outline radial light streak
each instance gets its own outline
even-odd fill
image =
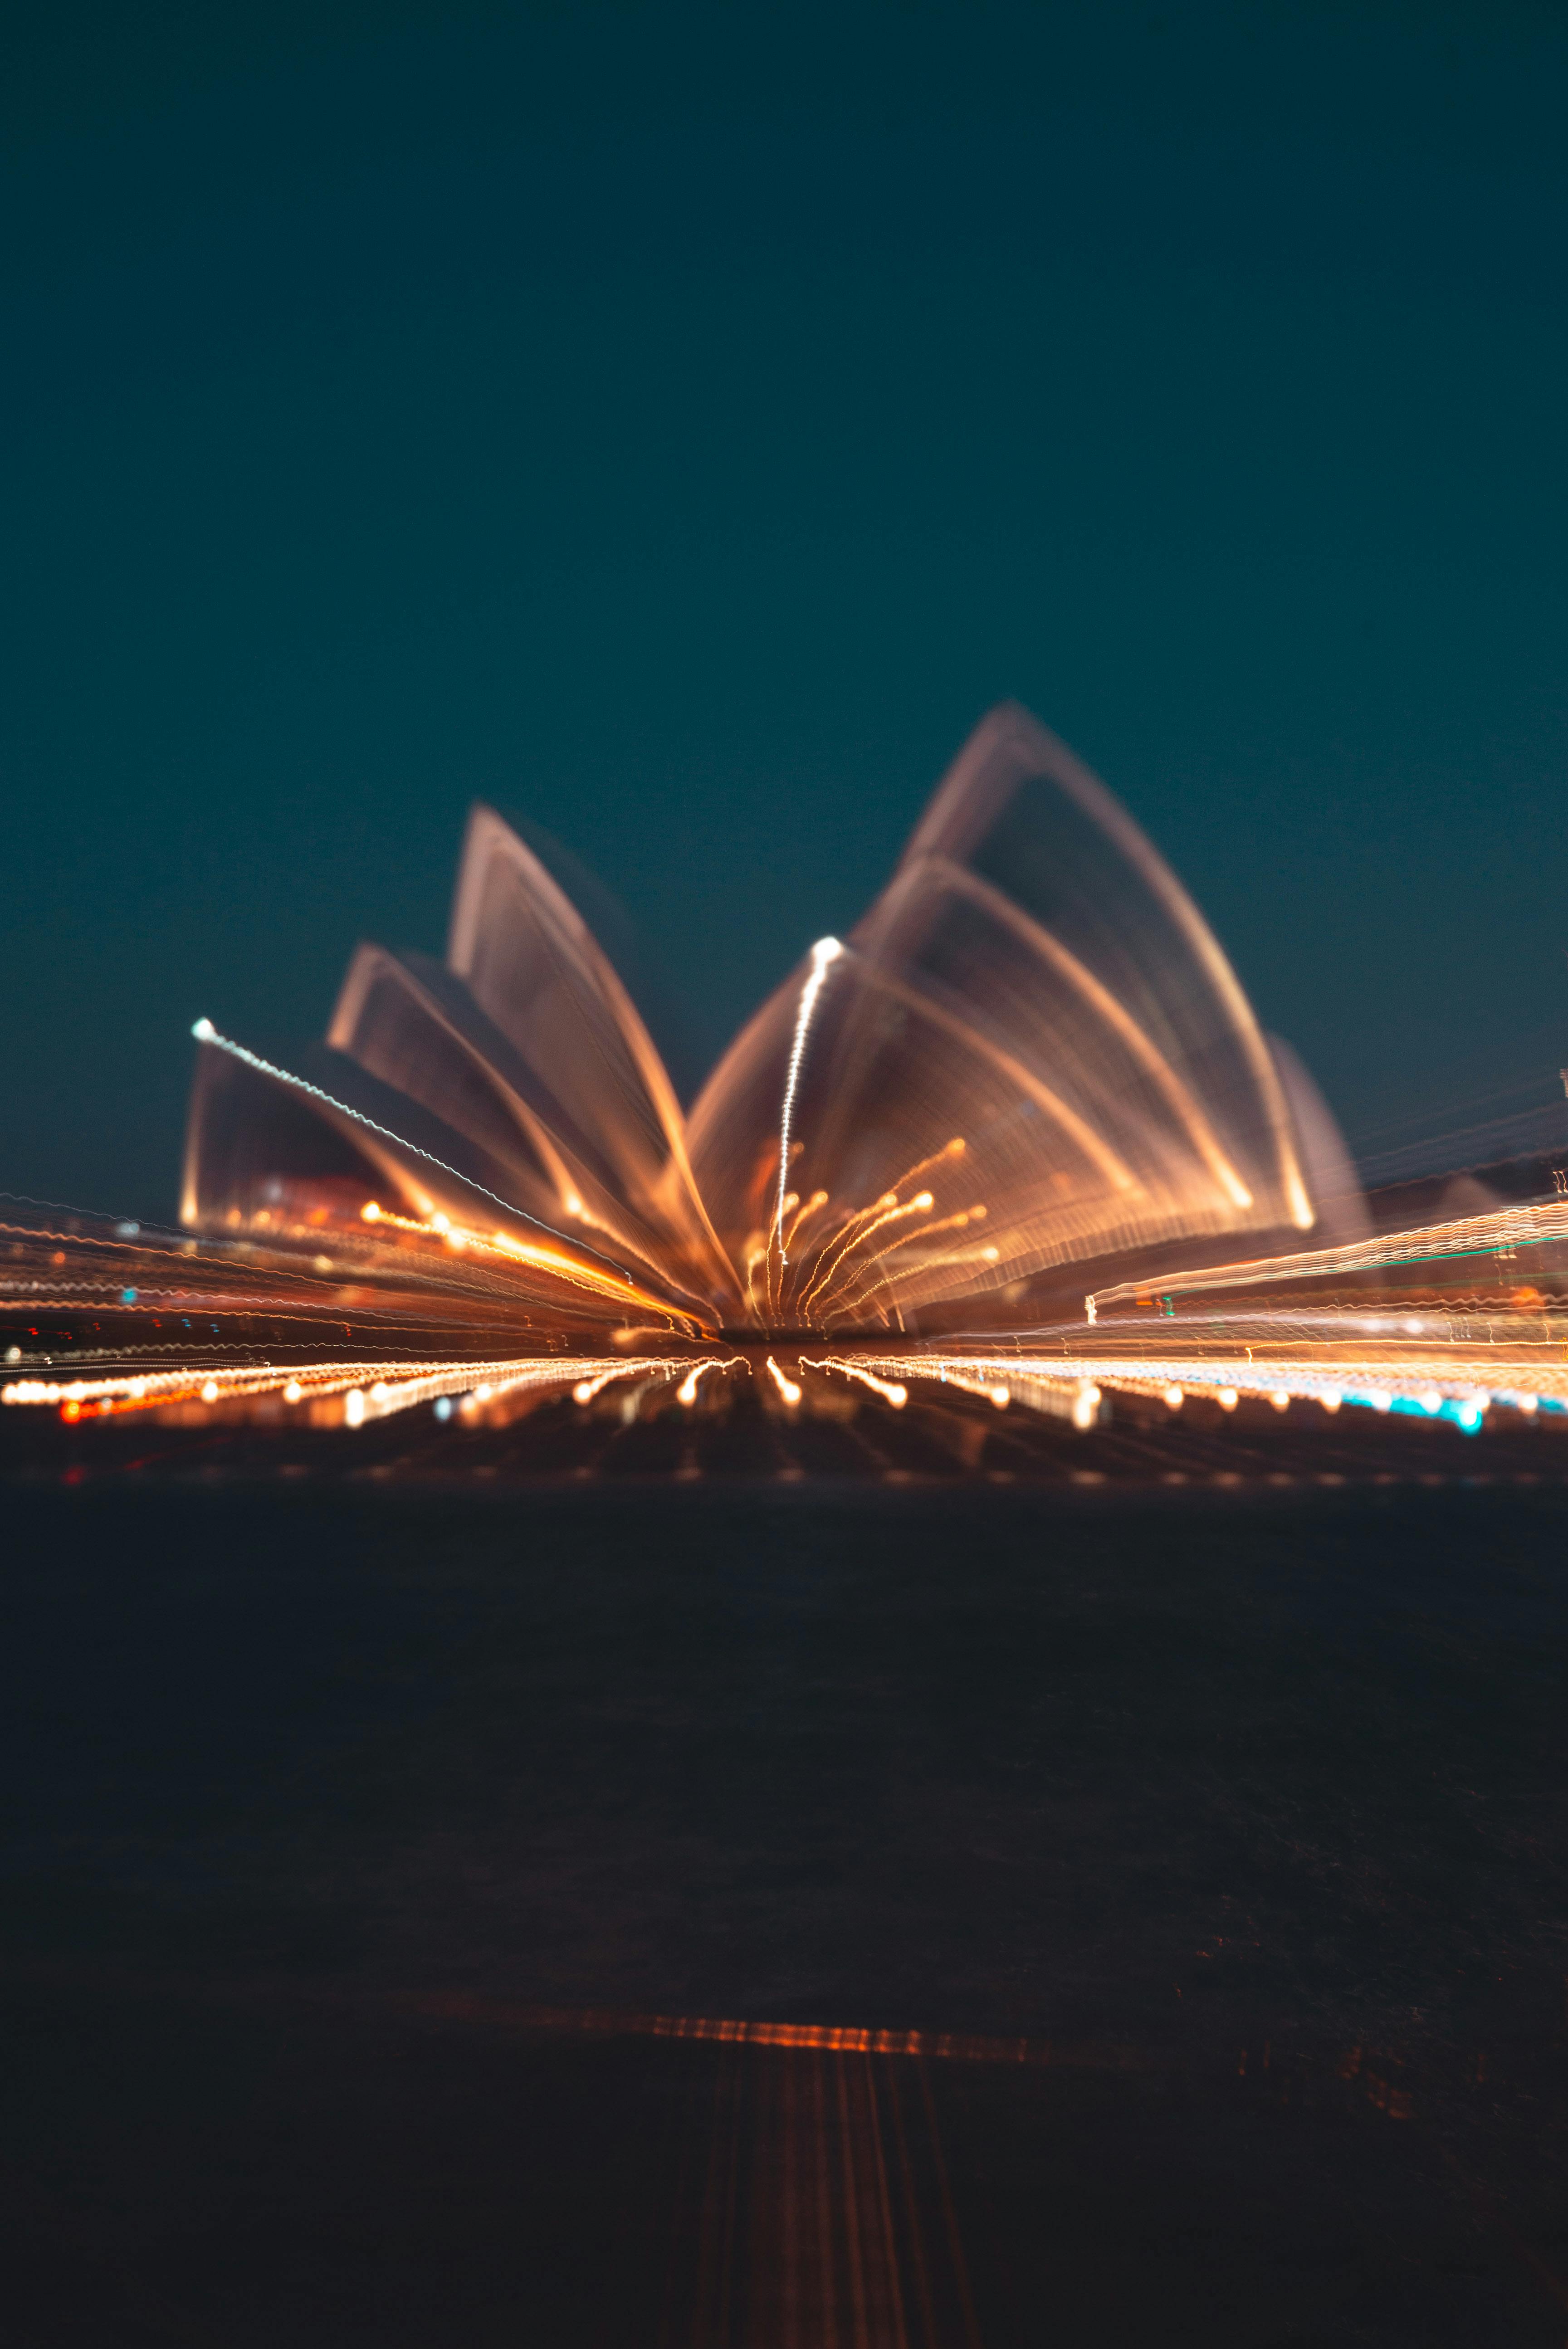
[[[586,1264],[569,1238],[439,1157],[306,1080],[269,1062],[216,1030],[210,1020],[202,1017],[192,1024],[192,1033],[197,1041],[224,1052],[241,1064],[315,1101],[441,1172],[466,1188],[476,1191],[510,1215],[521,1216],[561,1242],[565,1253],[496,1232],[483,1244],[472,1235],[462,1235],[470,1245],[486,1245],[599,1293],[691,1319],[678,1308],[639,1290],[629,1275],[611,1264]],[[364,1218],[448,1237],[451,1219],[437,1216],[431,1203],[423,1224],[400,1218],[371,1203],[376,1213]]]
[[[857,1361],[836,1357],[811,1358],[802,1355],[800,1367],[838,1372],[863,1385],[896,1410],[904,1409],[909,1398],[907,1386],[884,1379]]]
[[[791,1129],[797,1089],[812,1017],[831,965],[844,951],[840,941],[830,936],[816,942],[811,951],[811,968],[801,992],[781,1107],[777,1203],[775,1211],[774,1230],[782,1263],[788,1261],[784,1254],[784,1215],[790,1156]]]
[[[1282,1408],[1294,1399],[1315,1402],[1333,1412],[1343,1403],[1451,1420],[1471,1429],[1491,1407],[1568,1410],[1568,1363],[1508,1361],[1466,1354],[1435,1371],[1431,1360],[1314,1360],[1303,1355],[1265,1363],[1222,1352],[1212,1355],[1025,1356],[1001,1350],[954,1357],[933,1351],[859,1356],[858,1366],[906,1383],[926,1379],[981,1392],[1003,1383],[1015,1402],[1044,1394],[1064,1402],[1093,1389],[1158,1397],[1174,1407],[1189,1397],[1209,1398],[1229,1412],[1245,1396]]]
[[[812,1294],[818,1301],[818,1314],[827,1314],[836,1298],[845,1292],[832,1277],[846,1261],[889,1225],[910,1216],[929,1215],[934,1206],[933,1195],[926,1190],[907,1202],[892,1202],[872,1218],[835,1261],[825,1279]],[[867,1268],[857,1268],[845,1286],[852,1288],[863,1277]],[[869,1268],[875,1275],[875,1265]],[[801,1312],[805,1313],[805,1301]]]
[[[1334,1278],[1367,1271],[1387,1274],[1461,1257],[1511,1261],[1518,1250],[1568,1241],[1568,1197],[1538,1204],[1505,1206],[1487,1213],[1381,1235],[1358,1243],[1169,1274],[1158,1280],[1123,1282],[1085,1298],[1086,1319],[1096,1323],[1102,1311],[1116,1305],[1149,1306],[1179,1295]]]
[[[676,1399],[683,1406],[690,1407],[697,1402],[701,1381],[711,1372],[716,1371],[723,1375],[738,1371],[749,1372],[750,1366],[745,1357],[738,1354],[711,1356],[691,1364],[685,1378],[677,1391]],[[678,1364],[670,1365],[672,1374]]]
[[[576,1357],[390,1365],[380,1361],[324,1362],[297,1372],[255,1365],[218,1371],[197,1382],[182,1371],[98,1380],[19,1380],[0,1386],[0,1403],[55,1407],[70,1419],[197,1402],[208,1405],[275,1397],[292,1407],[330,1398],[353,1397],[349,1423],[387,1416],[439,1397],[480,1392],[484,1402],[524,1387],[544,1389],[592,1381],[594,1392],[611,1380],[632,1374],[672,1373],[685,1367],[685,1358],[587,1362]]]

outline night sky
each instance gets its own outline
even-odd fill
[[[319,1031],[357,937],[439,950],[466,803],[481,794],[546,828],[599,874],[686,1000],[689,1051],[707,1058],[814,937],[851,925],[973,720],[1011,695],[1063,734],[1132,807],[1204,905],[1267,1024],[1293,1040],[1358,1143],[1551,1097],[1568,1053],[1568,21],[1556,7],[1316,6],[485,8],[47,9],[2,69],[0,766],[6,985],[0,1186],[122,1214],[172,1214],[194,1016],[279,1057]]]

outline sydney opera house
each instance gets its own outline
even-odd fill
[[[28,1317],[7,1347],[5,1402],[81,1418],[257,1416],[354,1426],[421,1405],[472,1422],[559,1396],[721,1410],[740,1391],[774,1413],[835,1410],[846,1384],[890,1407],[975,1396],[1089,1427],[1115,1397],[1407,1413],[1477,1428],[1489,1413],[1558,1412],[1568,1400],[1558,1320],[1568,1200],[1528,1198],[1416,1221],[1374,1215],[1324,1102],[1290,1045],[1264,1033],[1220,946],[1172,869],[1101,781],[1023,709],[1002,706],[982,721],[935,792],[888,884],[846,939],[821,939],[748,1023],[684,1111],[635,1002],[547,864],[490,808],[474,808],[463,843],[445,960],[362,944],[353,955],[322,1044],[283,1071],[200,1019],[179,1237],[114,1226],[12,1226],[12,1299]],[[94,1303],[93,1344],[49,1342],[48,1313]]]

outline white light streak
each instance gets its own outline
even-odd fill
[[[313,1083],[270,1062],[218,1031],[204,1016],[194,1022],[191,1032],[197,1041],[218,1048],[251,1069],[310,1097],[389,1141],[500,1206],[507,1214],[573,1247],[581,1246],[537,1217],[532,1216],[474,1179]],[[378,1220],[382,1213],[373,1201],[362,1212],[367,1222]],[[629,1288],[635,1287],[628,1276],[617,1268],[606,1268]]]
[[[774,1232],[779,1247],[781,1263],[787,1263],[784,1233],[793,1111],[810,1023],[830,965],[845,951],[840,941],[831,936],[819,940],[811,950],[811,969],[802,988],[782,1104],[778,1184]]]

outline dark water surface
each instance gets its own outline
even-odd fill
[[[1568,2020],[1568,1495],[1560,1485],[1223,1491],[830,1483],[585,1483],[576,1489],[13,1482],[4,1489],[5,2202],[7,2344],[1552,2344],[1568,2335],[1564,2029]],[[770,2041],[691,2033],[726,2023],[795,2026]],[[921,2034],[905,2048],[860,2044],[862,2032]]]

